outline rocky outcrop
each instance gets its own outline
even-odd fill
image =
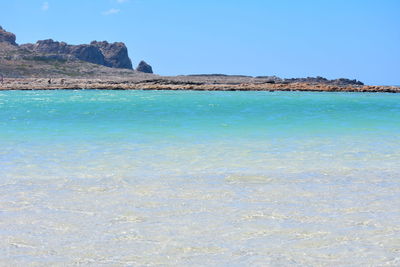
[[[68,54],[70,51],[70,47],[64,42],[58,42],[52,40],[52,39],[49,39],[45,40],[40,40],[38,41],[34,44],[24,44],[19,47],[24,48],[40,53],[57,54]]]
[[[136,71],[142,72],[145,73],[153,73],[152,67],[144,61],[141,61],[138,65],[136,69]]]
[[[284,79],[283,82],[286,83],[305,83],[318,84],[335,85],[339,86],[356,85],[360,85],[360,86],[364,85],[363,83],[359,81],[354,79],[354,80],[343,78],[336,79],[332,80],[329,80],[323,77],[318,76],[316,77],[298,78]]]
[[[110,67],[119,68],[132,69],[132,63],[128,55],[128,51],[127,48],[124,43],[121,42],[109,43],[105,41],[100,42],[94,41],[89,45],[99,48],[102,53],[104,57],[104,65]]]
[[[0,25],[0,42],[4,42],[12,45],[17,46],[16,41],[16,36],[12,33],[5,31]]]
[[[62,56],[65,60],[72,59],[77,59],[88,62],[114,68],[119,68],[132,69],[132,64],[130,58],[129,58],[127,49],[124,43],[118,42],[119,43],[98,42],[94,41],[90,44],[74,45],[70,45],[64,42],[58,42],[51,39],[37,41],[35,44],[27,44],[21,45],[21,47],[36,53]]]
[[[352,85],[356,85],[360,86],[364,85],[363,83],[359,81],[354,79],[354,80],[343,78],[336,79],[330,80],[320,76],[315,77],[299,78],[293,78],[283,79],[276,76],[258,76],[255,78],[266,80],[267,83],[280,83],[284,84],[301,83],[319,84],[330,85],[343,86]]]
[[[110,43],[106,41],[99,42],[94,41],[89,44],[71,45],[64,42],[60,42],[50,39],[40,40],[35,43],[31,43],[19,45],[15,42],[16,36],[0,27],[0,69],[2,73],[9,77],[31,77],[50,76],[59,77],[70,76],[76,77],[80,76],[101,77],[105,75],[123,76],[128,75],[144,75],[132,70],[132,63],[128,55],[128,50],[125,44],[121,42]],[[152,73],[152,67],[143,61],[138,68],[141,72]],[[92,64],[102,65],[97,66]]]
[[[84,61],[96,64],[105,65],[104,57],[100,49],[95,46],[89,45],[68,45],[67,43],[54,41],[51,38],[46,40],[41,40],[34,44],[29,44],[21,45],[21,47],[32,51],[37,53],[55,55],[62,56],[67,59],[75,58]]]
[[[71,46],[69,54],[81,60],[92,63],[106,66],[104,56],[98,48],[94,46],[88,45],[79,45],[75,46]]]
[[[364,83],[355,79],[351,80],[352,79],[342,78],[338,78],[340,79],[331,80],[331,84],[336,85],[345,86],[352,85],[356,85],[363,86],[364,84]]]

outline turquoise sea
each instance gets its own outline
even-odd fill
[[[400,94],[279,92],[120,91],[0,91],[0,265],[9,266],[166,266],[400,266]]]

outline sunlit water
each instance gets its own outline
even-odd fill
[[[269,92],[73,91],[2,91],[0,95],[0,265],[9,266],[90,265],[95,266],[192,265],[229,266],[400,266],[400,94]]]

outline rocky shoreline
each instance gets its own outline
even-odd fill
[[[63,78],[47,79],[49,78],[6,78],[0,85],[0,90],[49,90],[68,89],[72,90],[85,89],[108,90],[187,90],[210,91],[302,91],[335,92],[375,92],[400,93],[400,87],[388,86],[352,85],[337,85],[318,83],[297,82],[289,83],[272,83],[268,80],[260,78],[236,77],[225,77],[209,76],[205,77],[197,76],[181,76],[165,77],[153,75],[140,75],[133,78],[131,77],[126,79],[119,77],[103,79],[85,79]]]

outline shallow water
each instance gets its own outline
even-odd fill
[[[110,266],[175,265],[278,266],[399,266],[400,259],[400,94],[276,92],[106,91],[4,91],[0,93],[0,265],[10,266],[77,265]]]

